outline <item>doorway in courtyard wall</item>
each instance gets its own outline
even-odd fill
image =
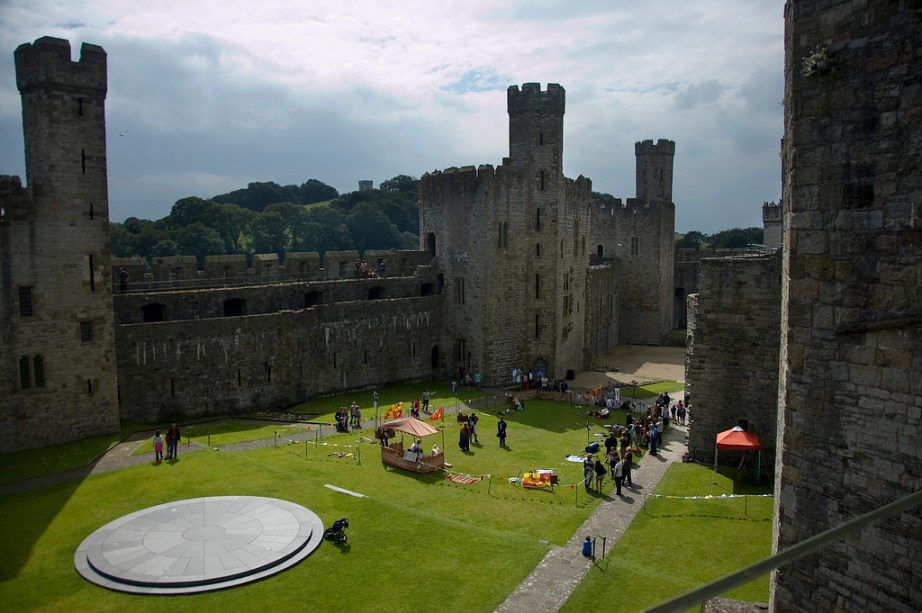
[[[539,358],[534,361],[533,366],[533,371],[537,372],[540,371],[546,376],[548,375],[547,362],[543,358]]]

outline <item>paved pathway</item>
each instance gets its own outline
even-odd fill
[[[622,497],[611,494],[574,534],[565,546],[551,549],[535,569],[495,611],[502,613],[533,613],[537,611],[557,611],[566,601],[592,566],[593,561],[582,556],[581,547],[586,536],[607,537],[606,547],[609,552],[624,533],[634,517],[643,507],[644,495],[653,491],[672,462],[679,461],[686,450],[685,438],[687,430],[682,426],[670,426],[663,435],[663,444],[656,457],[645,455],[639,462],[640,468],[632,472],[633,487],[622,489]],[[597,556],[601,556],[601,537],[597,542]]]

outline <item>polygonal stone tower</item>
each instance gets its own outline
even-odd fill
[[[778,459],[775,495],[775,548],[777,552],[922,489],[922,350],[922,85],[922,7],[919,2],[796,0],[785,6],[785,129],[783,159],[785,176]],[[919,612],[922,608],[922,513],[918,505],[778,570],[773,577],[772,609],[779,612],[806,611]]]
[[[0,392],[4,410],[0,414],[0,452],[68,441],[119,429],[110,262],[105,138],[106,54],[99,46],[83,44],[79,62],[72,62],[69,42],[46,37],[20,46],[15,52],[16,78],[22,99],[27,187],[22,189],[17,178],[4,178],[0,192],[2,215],[0,226],[0,292],[3,296],[0,323],[2,334]]]
[[[470,371],[481,371],[488,383],[504,383],[513,368],[541,369],[551,377],[563,377],[567,370],[582,368],[587,361],[584,355],[587,266],[586,238],[588,233],[591,182],[586,179],[567,180],[562,171],[563,123],[565,92],[561,86],[550,83],[545,91],[535,82],[507,89],[510,135],[510,156],[498,167],[486,166],[448,169],[422,176],[420,190],[420,237],[441,270],[448,296],[444,308],[444,354],[433,351],[433,368],[451,375],[460,364]]]

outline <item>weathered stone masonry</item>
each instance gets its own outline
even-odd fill
[[[778,550],[922,488],[922,349],[922,78],[922,6],[919,2],[871,0],[859,2],[807,0],[788,2],[785,13],[785,183],[789,197],[785,202],[780,407],[774,548]],[[922,510],[917,508],[779,571],[773,577],[772,607],[777,611],[847,611],[916,612],[922,609]]]

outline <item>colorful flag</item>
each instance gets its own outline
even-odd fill
[[[429,418],[430,422],[438,420],[443,419],[443,409],[439,407]]]

